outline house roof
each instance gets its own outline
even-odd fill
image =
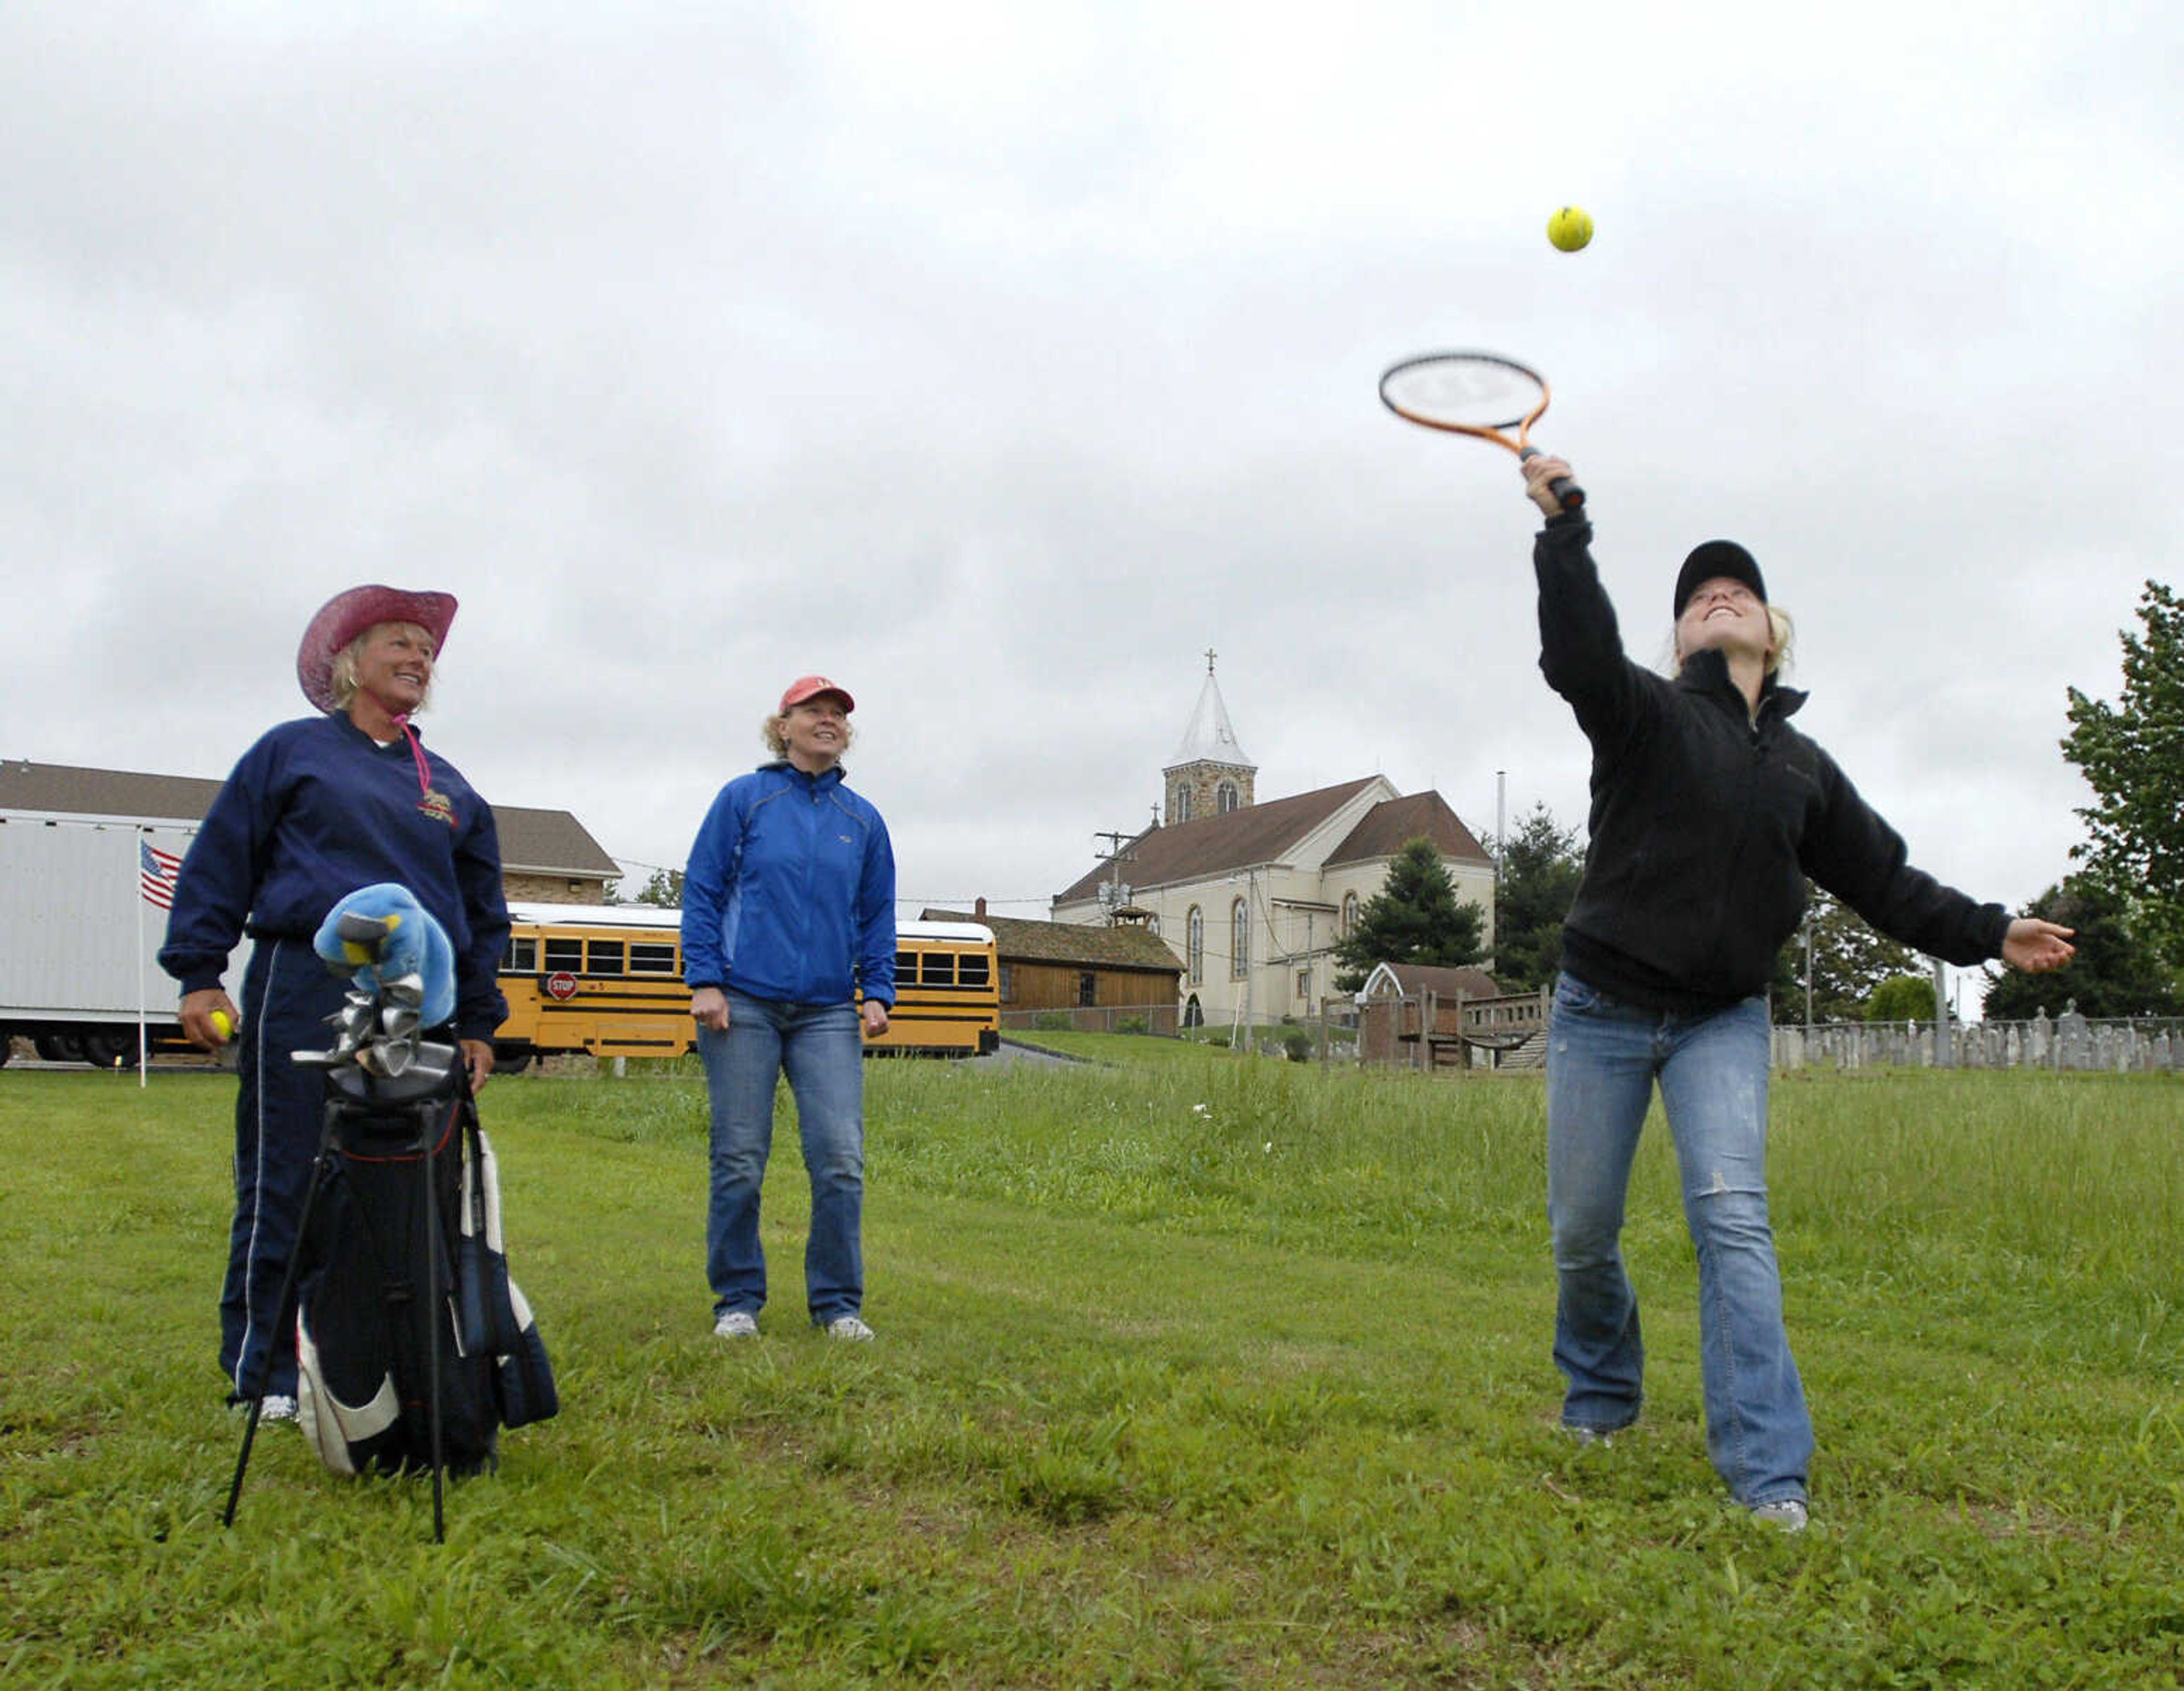
[[[1239,742],[1209,661],[1206,679],[1179,745],[1165,767],[1169,770],[1196,762],[1206,762],[1246,769],[1256,768]]]
[[[223,783],[216,780],[8,761],[0,762],[0,809],[53,812],[59,814],[198,822],[202,819]]]
[[[921,912],[922,920],[978,922],[994,930],[999,957],[1006,961],[1039,962],[1154,971],[1173,976],[1184,966],[1164,940],[1145,928],[1073,924],[1000,917],[930,908]]]
[[[1326,867],[1395,856],[1408,840],[1424,835],[1445,859],[1490,861],[1489,854],[1437,791],[1429,791],[1388,801],[1374,806],[1326,860]]]
[[[1504,990],[1487,972],[1471,966],[1451,968],[1384,963],[1376,966],[1364,985],[1364,992],[1370,993],[1382,978],[1391,976],[1401,993],[1406,996],[1429,992],[1451,999],[1459,993],[1470,999],[1505,996]]]
[[[1275,862],[1362,790],[1382,778],[1370,776],[1316,791],[1248,806],[1224,814],[1195,818],[1173,826],[1150,828],[1124,847],[1121,875],[1134,887],[1145,888],[1202,879],[1250,866]],[[1058,905],[1093,898],[1112,870],[1105,863],[1088,872],[1055,898]]]
[[[571,812],[535,809],[495,804],[493,807],[504,873],[545,873],[574,879],[617,878],[621,873],[620,867]]]
[[[134,819],[201,821],[223,784],[220,780],[0,760],[0,810]],[[571,812],[494,805],[504,872],[553,874],[581,879],[616,876],[620,868]]]

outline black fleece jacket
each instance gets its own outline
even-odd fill
[[[1716,1010],[1767,990],[1779,950],[1802,920],[1808,876],[1896,940],[1956,964],[1997,957],[2011,918],[1999,905],[1981,905],[1908,865],[1903,839],[1865,803],[1829,755],[1787,721],[1806,701],[1803,693],[1767,683],[1754,723],[1719,651],[1697,652],[1672,681],[1630,661],[1589,548],[1592,526],[1583,516],[1553,519],[1535,542],[1543,674],[1570,706],[1591,745],[1590,840],[1582,882],[1564,927],[1563,966],[1597,990],[1646,1008],[1680,1011]]]

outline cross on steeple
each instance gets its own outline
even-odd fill
[[[1214,672],[1215,658],[1217,655],[1213,648],[1209,647],[1205,652],[1207,661],[1209,676]]]

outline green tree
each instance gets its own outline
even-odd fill
[[[2086,876],[2130,912],[2131,928],[2172,966],[2184,966],[2184,605],[2171,589],[2148,580],[2138,611],[2144,634],[2121,633],[2124,681],[2120,702],[2113,706],[2070,688],[2068,713],[2072,729],[2061,743],[2064,756],[2083,773],[2099,801],[2076,812],[2087,824],[2091,839],[2071,853],[2086,865]]]
[[[1501,865],[1495,925],[1494,974],[1507,991],[1533,991],[1553,979],[1560,963],[1563,924],[1574,901],[1583,872],[1583,857],[1575,830],[1561,829],[1545,804],[1538,804],[1507,842],[1496,841]]]
[[[1440,854],[1429,840],[1422,837],[1406,842],[1394,861],[1382,889],[1362,906],[1356,928],[1334,947],[1337,991],[1355,991],[1379,962],[1452,967],[1476,963],[1481,956],[1484,916],[1477,904],[1458,902]]]
[[[680,908],[685,873],[682,869],[655,868],[644,888],[639,891],[634,901],[640,905],[669,908]]]
[[[1865,1006],[1864,1019],[1870,1023],[1918,1021],[1930,1024],[1936,1020],[1936,1000],[1931,977],[1902,973],[1886,978],[1874,989]]]
[[[1808,919],[1812,931],[1812,1019],[1816,1023],[1861,1020],[1874,990],[1892,975],[1919,974],[1922,966],[1918,952],[1879,933],[1830,894],[1808,884]],[[1777,1024],[1797,1024],[1806,1020],[1805,936],[1802,929],[1793,935],[1780,952],[1771,990],[1773,1018]]]
[[[1988,1020],[2025,1020],[2043,1012],[2052,1019],[2071,1001],[2088,1017],[2120,1017],[2184,1014],[2184,989],[2154,948],[2133,933],[2127,904],[2088,876],[2072,876],[2042,894],[2028,912],[2075,929],[2075,957],[2063,968],[2038,975],[1992,968],[1981,1014]]]

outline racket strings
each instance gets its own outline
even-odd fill
[[[1548,396],[1544,382],[1533,372],[1510,361],[1489,355],[1455,354],[1417,360],[1390,371],[1381,384],[1384,399],[1393,410],[1412,419],[1437,425],[1479,428],[1516,427],[1537,410]]]

